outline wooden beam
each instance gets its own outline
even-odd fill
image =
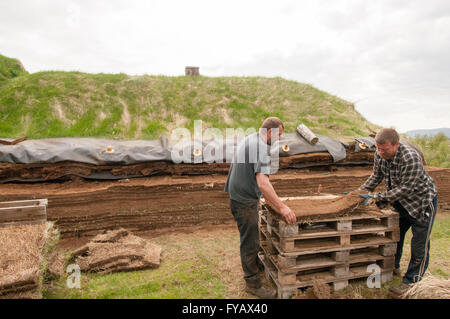
[[[35,200],[26,200],[16,201],[0,202],[0,208],[14,207],[29,206],[39,205],[43,205],[47,206],[48,204],[48,200],[46,199],[37,199]]]
[[[45,222],[47,218],[46,213],[47,202],[48,203],[47,199],[38,199],[36,200],[13,201],[11,202],[0,202],[0,227],[10,226],[34,223]]]

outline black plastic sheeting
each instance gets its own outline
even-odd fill
[[[125,165],[153,161],[170,160],[170,153],[166,144],[165,139],[153,140],[147,140],[123,141],[89,138],[54,138],[50,139],[27,140],[16,145],[10,145],[0,146],[0,161],[3,162],[28,164],[37,163],[54,163],[64,161],[70,161],[96,165],[114,164]]]
[[[16,145],[0,145],[0,162],[5,162],[17,164],[54,163],[65,161],[69,161],[97,165],[128,165],[154,161],[171,161],[175,163],[194,163],[231,162],[239,139],[188,140],[177,142],[170,142],[163,137],[157,140],[139,140],[125,141],[89,138],[57,138],[33,140],[26,140]],[[346,157],[346,151],[343,143],[330,137],[318,135],[320,141],[315,145],[311,145],[297,133],[284,133],[277,144],[272,147],[272,151],[278,147],[280,156],[290,156],[300,154],[316,152],[329,152],[333,157],[335,163]],[[283,150],[285,145],[290,146],[288,151]]]

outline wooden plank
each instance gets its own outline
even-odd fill
[[[373,251],[373,252],[364,253],[360,253],[350,254],[349,259],[348,258],[349,263],[353,264],[355,263],[368,262],[372,261],[373,262],[386,259],[391,257],[387,257],[383,256],[377,252]]]
[[[47,218],[46,213],[46,207],[48,203],[47,199],[38,199],[34,200],[24,200],[18,201],[0,202],[0,227],[14,226],[19,225],[25,225],[36,224],[40,223],[45,222]]]
[[[46,215],[46,211],[45,206],[27,206],[23,207],[19,207],[11,208],[13,207],[4,208],[0,208],[0,222],[6,222],[32,218],[35,216],[38,217]]]
[[[311,249],[322,247],[328,247],[328,248],[337,246],[342,247],[348,247],[353,243],[360,243],[365,242],[369,243],[379,237],[387,238],[392,242],[396,242],[395,237],[398,231],[389,230],[383,229],[384,225],[380,227],[372,227],[366,230],[359,230],[355,233],[336,233],[326,236],[291,238],[293,237],[284,237],[274,236],[279,240],[274,240],[275,242],[279,241],[280,249],[284,252],[295,252],[300,250]],[[354,238],[363,235],[370,236],[363,238]],[[379,236],[380,232],[385,234],[383,236]],[[275,230],[274,234],[278,235]],[[272,235],[273,240],[275,239]]]
[[[320,217],[314,218],[314,216],[309,217],[305,220],[299,219],[296,224],[312,223],[319,222],[327,222],[348,221],[366,219],[380,218],[387,217],[395,217],[399,214],[390,210],[379,210],[372,208],[358,208],[350,214],[342,216],[336,217],[337,216],[329,217]],[[283,221],[282,217],[267,210],[263,210],[264,214],[271,217],[275,222]],[[306,197],[310,199],[312,198]]]
[[[292,252],[283,251],[280,247],[279,243],[275,241],[272,242],[275,248],[281,253],[285,256],[296,256],[301,255],[312,254],[322,252],[331,252],[350,249],[363,248],[380,245],[393,243],[391,239],[383,237],[378,238],[373,238],[370,240],[360,240],[354,241],[349,245],[345,247],[341,246],[337,243],[331,246],[315,245],[311,245],[308,247],[303,247],[299,246],[298,249]]]
[[[288,273],[295,273],[301,271],[309,270],[327,267],[330,267],[343,262],[338,262],[330,257],[325,256],[312,258],[308,260],[304,260],[298,261],[294,258],[289,259],[285,257],[276,254],[273,258],[273,263],[277,266],[280,271]],[[283,260],[289,260],[288,264],[283,264]],[[273,257],[269,255],[269,258]]]
[[[32,225],[44,223],[48,220],[44,217],[44,218],[32,220],[26,221],[20,221],[14,222],[0,223],[0,228],[5,227],[13,226]]]
[[[289,269],[293,268],[297,266],[297,261],[295,257],[288,257],[280,255],[275,256],[277,257],[278,264],[280,265],[280,268]]]
[[[321,253],[329,253],[345,251],[352,249],[357,249],[371,247],[378,247],[381,255],[386,256],[394,255],[396,250],[397,245],[391,238],[377,236],[372,238],[352,239],[349,245],[345,246],[341,246],[334,240],[325,242],[321,241],[315,242],[308,242],[306,245],[301,243],[293,247],[294,251],[286,251],[280,244],[280,240],[275,237],[269,235],[265,229],[260,228],[260,234],[264,237],[266,242],[270,242],[271,246],[281,255],[285,257],[294,257],[302,255]]]
[[[46,199],[37,199],[35,200],[26,200],[16,201],[0,202],[0,208],[15,207],[31,206],[38,205],[43,205],[47,206],[48,204],[48,200]]]
[[[0,208],[0,219],[5,218],[16,218],[20,219],[22,217],[34,216],[38,216],[42,214],[46,216],[46,208],[43,206],[28,206],[30,207],[12,208]]]
[[[46,216],[38,216],[40,217],[35,217],[26,219],[14,220],[15,221],[0,222],[0,226],[11,225],[21,225],[29,223],[36,221],[47,221]]]
[[[263,248],[265,255],[274,267],[280,272],[286,274],[298,273],[302,271],[312,270],[316,270],[331,267],[331,273],[337,277],[342,277],[348,273],[348,266],[363,263],[377,263],[384,269],[393,269],[393,256],[389,257],[385,257],[378,253],[378,249],[374,248],[369,251],[360,252],[356,251],[351,254],[347,250],[346,253],[347,259],[337,260],[333,257],[333,254],[325,253],[312,255],[311,258],[305,258],[287,257],[269,252],[264,246]]]
[[[334,230],[329,228],[325,228],[314,230],[309,230],[301,232],[296,235],[283,235],[277,230],[272,229],[272,233],[274,233],[277,237],[282,238],[286,240],[293,240],[310,239],[332,237],[336,237],[346,235],[358,235],[382,232],[394,231],[394,228],[389,228],[383,225],[369,226],[358,225],[355,229],[342,231]]]

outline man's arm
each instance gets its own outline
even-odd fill
[[[280,200],[275,191],[270,181],[268,176],[262,173],[256,173],[256,178],[258,186],[263,194],[264,198],[279,214],[283,216],[288,223],[291,224],[296,222],[296,217],[292,210]]]
[[[382,180],[384,176],[384,175],[381,170],[380,159],[379,155],[375,152],[374,159],[373,171],[371,175],[366,181],[360,188],[361,189],[371,191],[371,192],[375,190],[375,188],[379,185]]]

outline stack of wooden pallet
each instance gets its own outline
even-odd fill
[[[390,210],[380,210],[375,207],[360,207],[344,216],[334,217],[321,216],[304,218],[297,218],[297,223],[289,225],[277,214],[263,207],[260,213],[260,235],[261,249],[259,257],[265,267],[266,276],[276,284],[278,298],[289,298],[300,288],[312,287],[317,280],[331,284],[334,290],[339,290],[347,287],[349,280],[366,278],[379,269],[380,283],[392,281],[396,244],[399,239],[399,218],[397,213]],[[374,264],[380,267],[367,267]]]

